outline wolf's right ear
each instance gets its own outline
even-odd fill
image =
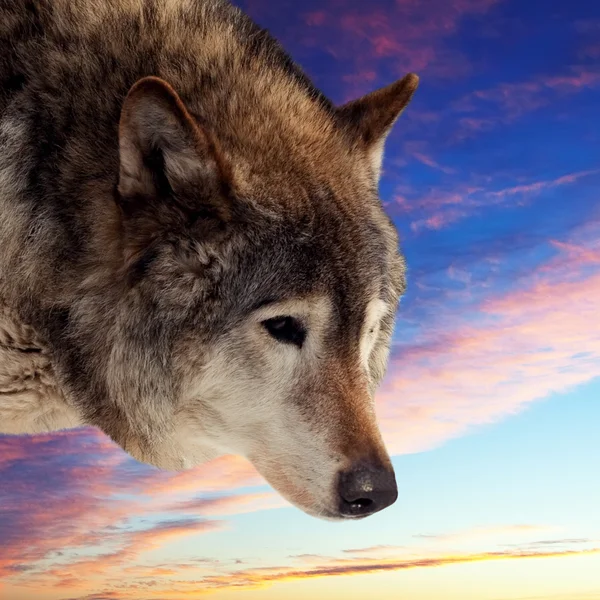
[[[341,106],[337,108],[337,115],[342,126],[348,133],[354,146],[365,152],[375,175],[379,179],[383,155],[385,141],[394,124],[408,104],[417,88],[419,81],[418,75],[410,73],[394,83]]]
[[[227,206],[222,194],[223,183],[227,177],[227,170],[215,141],[191,116],[175,90],[164,80],[153,76],[140,79],[130,90],[123,104],[119,126],[120,173],[118,186],[122,207],[126,214],[133,214],[155,200],[193,198],[194,209],[207,208],[212,215],[226,218]]]

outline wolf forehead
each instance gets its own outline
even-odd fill
[[[201,277],[205,286],[194,311],[198,318],[209,318],[216,330],[245,318],[251,311],[264,304],[282,301],[326,297],[334,309],[331,316],[339,325],[362,324],[368,304],[378,298],[395,311],[398,299],[404,290],[405,272],[404,259],[397,245],[397,232],[385,214],[365,198],[363,210],[358,214],[349,214],[339,206],[341,200],[336,198],[333,190],[320,186],[311,193],[312,202],[305,202],[289,214],[246,214],[247,221],[232,225],[236,230],[217,252],[218,256],[206,268],[200,267]],[[188,264],[194,271],[194,264],[187,259]]]

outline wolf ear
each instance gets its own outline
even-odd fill
[[[123,104],[119,126],[120,171],[118,189],[125,213],[131,213],[153,199],[169,197],[184,197],[190,193],[201,202],[203,198],[210,202],[220,196],[226,168],[214,140],[203,130],[189,113],[178,95],[168,83],[158,77],[145,77],[137,82],[130,90]],[[212,206],[217,212],[225,206]]]
[[[419,83],[419,77],[414,74],[407,74],[404,78],[390,85],[342,106],[337,109],[338,116],[342,125],[349,133],[353,142],[366,151],[377,179],[380,174],[385,140],[392,127],[411,99]]]

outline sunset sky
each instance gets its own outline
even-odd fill
[[[600,17],[600,2],[577,0],[241,0],[236,3],[278,38],[314,81],[334,102],[345,102],[414,71],[421,76],[421,86],[389,138],[380,190],[385,208],[398,227],[409,267],[409,288],[400,306],[388,374],[377,395],[378,417],[398,475],[399,499],[391,508],[359,522],[329,523],[307,516],[280,498],[244,460],[226,456],[192,471],[170,474],[136,462],[96,430],[87,429],[33,437],[0,437],[0,597],[4,600],[183,600],[209,596],[215,600],[367,600],[600,600]]]

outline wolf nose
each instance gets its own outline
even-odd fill
[[[338,489],[341,499],[339,511],[342,515],[348,517],[365,517],[381,510],[391,505],[396,501],[398,494],[394,472],[391,468],[362,463],[353,466],[349,471],[341,472],[338,481]]]

